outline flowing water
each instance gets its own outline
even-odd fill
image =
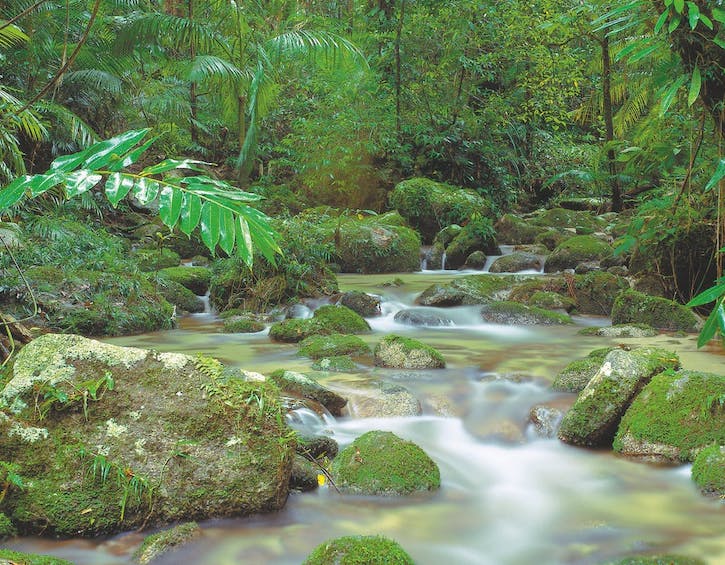
[[[318,543],[336,536],[358,534],[382,534],[399,541],[419,565],[444,563],[480,565],[598,563],[636,552],[676,552],[699,557],[712,564],[725,563],[725,504],[702,496],[691,483],[689,466],[668,467],[634,462],[606,452],[573,448],[553,439],[541,439],[526,425],[530,408],[537,404],[568,406],[575,396],[550,392],[547,385],[563,366],[593,349],[620,342],[632,345],[649,342],[678,352],[685,368],[725,373],[725,356],[720,348],[697,351],[694,336],[612,340],[576,335],[582,325],[606,325],[605,318],[579,318],[576,327],[509,327],[481,323],[476,308],[456,308],[438,312],[449,320],[445,326],[425,328],[407,326],[394,321],[395,312],[411,306],[414,296],[430,284],[449,280],[456,274],[437,272],[403,275],[403,286],[385,286],[394,276],[340,275],[340,288],[361,290],[383,296],[383,316],[370,320],[374,333],[364,338],[372,345],[385,333],[409,334],[440,349],[449,367],[435,371],[408,371],[361,368],[359,373],[322,375],[321,382],[339,390],[382,381],[404,386],[421,402],[422,416],[378,419],[321,418],[303,410],[290,419],[295,427],[332,433],[342,447],[369,429],[389,430],[422,446],[439,465],[443,486],[433,495],[399,499],[341,495],[326,486],[313,493],[291,495],[284,509],[276,514],[203,523],[204,537],[158,562],[170,564],[220,565],[233,564],[299,564]],[[117,344],[212,355],[230,364],[261,372],[282,368],[309,371],[311,362],[296,355],[296,346],[271,343],[264,332],[250,335],[217,333],[221,324],[209,313],[182,318],[178,330],[108,340]],[[24,538],[8,544],[14,549],[50,553],[81,564],[125,564],[145,534],[131,533],[109,539],[53,541]]]

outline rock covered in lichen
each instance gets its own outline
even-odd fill
[[[413,565],[413,560],[398,543],[382,536],[346,536],[324,542],[315,548],[302,565],[335,565],[339,564],[352,565],[367,565],[375,563],[389,565]]]
[[[568,315],[533,306],[527,306],[516,302],[508,301],[501,301],[484,306],[481,311],[481,315],[484,321],[491,323],[510,325],[565,325],[574,323]]]
[[[440,486],[440,474],[437,464],[416,444],[402,439],[391,432],[371,431],[360,436],[349,446],[340,452],[332,463],[331,469],[335,483],[342,490],[358,494],[377,495],[409,495],[417,492],[437,490]]]
[[[381,315],[380,304],[381,302],[380,297],[371,295],[360,291],[348,291],[343,294],[340,300],[340,304],[349,308],[363,317],[374,317]]]
[[[422,412],[420,402],[408,389],[399,384],[374,381],[356,385],[354,388],[346,388],[344,393],[348,400],[347,411],[353,418],[378,418],[419,416]]]
[[[695,371],[667,372],[656,375],[636,398],[622,419],[614,443],[614,450],[627,455],[675,461],[692,461],[700,450],[712,444],[725,445],[725,407],[719,399],[725,398],[725,376]]]
[[[579,333],[583,335],[590,335],[602,337],[617,338],[636,338],[653,337],[659,334],[657,330],[646,324],[618,324],[618,325],[599,327],[591,327],[582,329]]]
[[[553,390],[568,392],[581,392],[598,372],[605,357],[614,348],[602,348],[591,351],[585,358],[576,360],[568,364],[555,378],[551,385]]]
[[[177,549],[181,546],[197,539],[202,535],[202,531],[196,522],[189,522],[174,527],[151,535],[146,537],[139,548],[134,553],[135,560],[142,565],[147,565],[163,555],[165,555]]]
[[[441,354],[434,348],[417,340],[396,335],[387,335],[377,345],[374,352],[376,365],[391,368],[418,369],[432,369],[445,367],[445,362]]]
[[[544,268],[547,273],[565,270],[574,268],[580,263],[593,260],[600,260],[614,252],[609,244],[594,236],[590,235],[577,235],[566,240],[559,244],[547,258]]]
[[[611,315],[613,324],[643,323],[659,329],[676,331],[677,330],[692,332],[697,330],[699,323],[697,317],[686,307],[671,300],[647,295],[633,290],[625,290],[618,295],[613,305]]]
[[[576,445],[592,447],[610,445],[622,417],[634,398],[649,380],[655,375],[666,369],[679,367],[678,357],[670,352],[655,348],[640,348],[634,350],[614,349],[606,355],[599,370],[579,395],[575,403],[563,418],[558,436],[564,442]]]
[[[149,526],[187,519],[242,515],[280,509],[286,498],[294,443],[285,424],[277,386],[242,371],[225,372],[223,365],[210,359],[203,362],[185,355],[120,347],[76,336],[47,334],[26,345],[15,360],[14,375],[0,395],[7,408],[0,424],[0,451],[18,466],[18,473],[26,480],[24,489],[13,489],[4,500],[4,510],[21,533],[66,536],[105,534],[129,530],[143,523]]]

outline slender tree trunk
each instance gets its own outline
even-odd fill
[[[193,80],[190,84],[190,110],[191,114],[190,127],[190,132],[192,143],[198,144],[198,130],[196,125],[198,114],[198,106],[196,88],[197,90],[197,85]],[[191,24],[194,21],[193,0],[188,0],[188,18]],[[196,57],[196,51],[193,39],[190,42],[190,56],[192,60]]]
[[[603,114],[605,125],[605,143],[610,144],[614,139],[613,116],[611,88],[611,63],[608,37],[604,36],[600,42],[602,54],[602,64],[603,68],[602,81],[603,107]],[[610,178],[612,211],[618,212],[622,210],[623,204],[621,190],[617,176],[617,169],[615,153],[613,148],[609,147],[607,150],[607,160]]]
[[[401,75],[401,54],[400,52],[402,32],[404,20],[406,0],[400,0],[400,8],[399,17],[396,34],[395,46],[394,53],[395,51],[396,104],[396,134],[399,140],[400,139],[401,133],[401,84],[402,80]]]

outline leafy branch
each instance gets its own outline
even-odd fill
[[[166,159],[135,173],[124,170],[135,163],[157,138],[146,139],[150,129],[128,131],[108,140],[101,141],[75,154],[60,157],[53,161],[47,173],[20,176],[0,191],[0,215],[25,198],[36,198],[58,185],[63,185],[65,197],[69,199],[85,193],[103,182],[103,191],[114,208],[129,194],[145,205],[158,200],[160,220],[171,230],[177,226],[188,236],[199,226],[202,241],[213,254],[219,246],[227,254],[237,253],[251,269],[254,251],[258,250],[270,263],[274,264],[276,255],[282,253],[277,241],[277,234],[271,226],[266,215],[246,203],[261,200],[260,196],[240,190],[223,181],[204,175],[206,162],[190,159]],[[199,174],[180,177],[166,174],[180,170],[189,170]]]

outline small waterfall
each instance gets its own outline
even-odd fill
[[[335,424],[336,420],[328,411],[321,415],[307,407],[300,407],[288,412],[286,416],[287,423],[290,427],[299,432],[306,435],[328,435],[331,426]]]
[[[445,250],[442,254],[441,259],[441,268],[442,270],[446,270],[446,253]]]

